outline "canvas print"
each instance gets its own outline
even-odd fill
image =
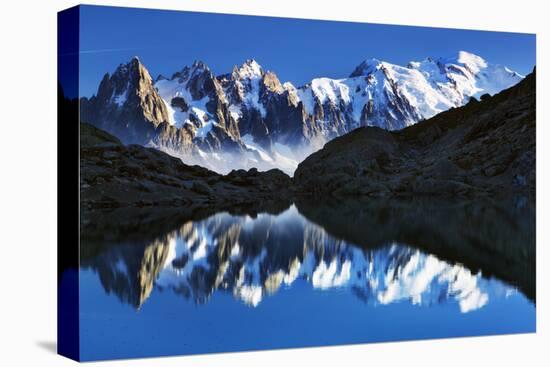
[[[59,229],[59,353],[81,361],[114,359],[536,332],[535,258],[536,116],[536,35],[513,33],[111,7],[81,6],[59,12],[59,51],[58,90],[60,173],[60,201],[60,215],[67,215]]]

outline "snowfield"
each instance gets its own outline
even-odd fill
[[[297,95],[303,103],[308,114],[313,114],[315,100],[322,105],[328,101],[337,106],[342,105],[351,110],[352,126],[359,126],[362,110],[367,103],[372,103],[374,111],[382,111],[367,124],[393,130],[412,125],[420,120],[429,118],[452,107],[457,107],[467,103],[470,97],[478,97],[484,93],[495,94],[518,83],[524,77],[501,65],[493,65],[476,55],[461,50],[456,57],[434,59],[430,58],[420,61],[412,61],[406,66],[396,65],[376,59],[367,59],[359,65],[349,78],[340,79],[318,78],[306,85],[297,89]],[[411,111],[405,111],[403,120],[388,124],[387,115],[396,115],[391,104],[400,102],[411,107]]]

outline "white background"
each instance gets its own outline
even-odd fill
[[[0,306],[0,366],[67,366],[75,363],[55,355],[56,327],[56,19],[56,12],[77,3],[72,1],[54,0],[33,1],[4,0],[0,14],[0,95]],[[478,0],[428,1],[412,0],[398,1],[334,0],[330,1],[282,0],[220,0],[113,1],[87,1],[87,3],[293,17],[342,20],[537,33],[537,113],[537,230],[537,334],[362,345],[356,346],[300,349],[266,352],[240,353],[111,362],[103,362],[103,366],[207,366],[309,366],[384,365],[461,366],[465,365],[528,366],[547,365],[550,361],[548,267],[548,188],[549,130],[547,126],[548,108],[548,56],[550,21],[544,1],[484,1]]]

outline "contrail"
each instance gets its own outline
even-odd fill
[[[86,50],[81,50],[78,52],[60,54],[60,56],[74,55],[79,54],[93,54],[98,53],[115,52],[126,51],[139,50],[143,48],[113,48],[111,49],[106,49]]]

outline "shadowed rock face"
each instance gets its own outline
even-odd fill
[[[294,176],[294,183],[301,192],[320,195],[351,196],[446,195],[482,195],[509,192],[535,192],[535,120],[536,116],[535,73],[533,72],[517,85],[492,97],[486,97],[480,102],[473,100],[465,106],[449,110],[418,124],[400,131],[391,132],[371,127],[359,128],[326,144],[324,148],[305,159],[298,167]]]
[[[155,135],[155,128],[162,123],[168,121],[168,113],[166,107],[154,87],[152,78],[147,70],[136,57],[129,62],[121,65],[112,75],[106,74],[100,83],[97,94],[89,100],[85,98],[81,99],[81,116],[84,121],[94,122],[96,126],[120,138],[124,143],[147,144]]]

